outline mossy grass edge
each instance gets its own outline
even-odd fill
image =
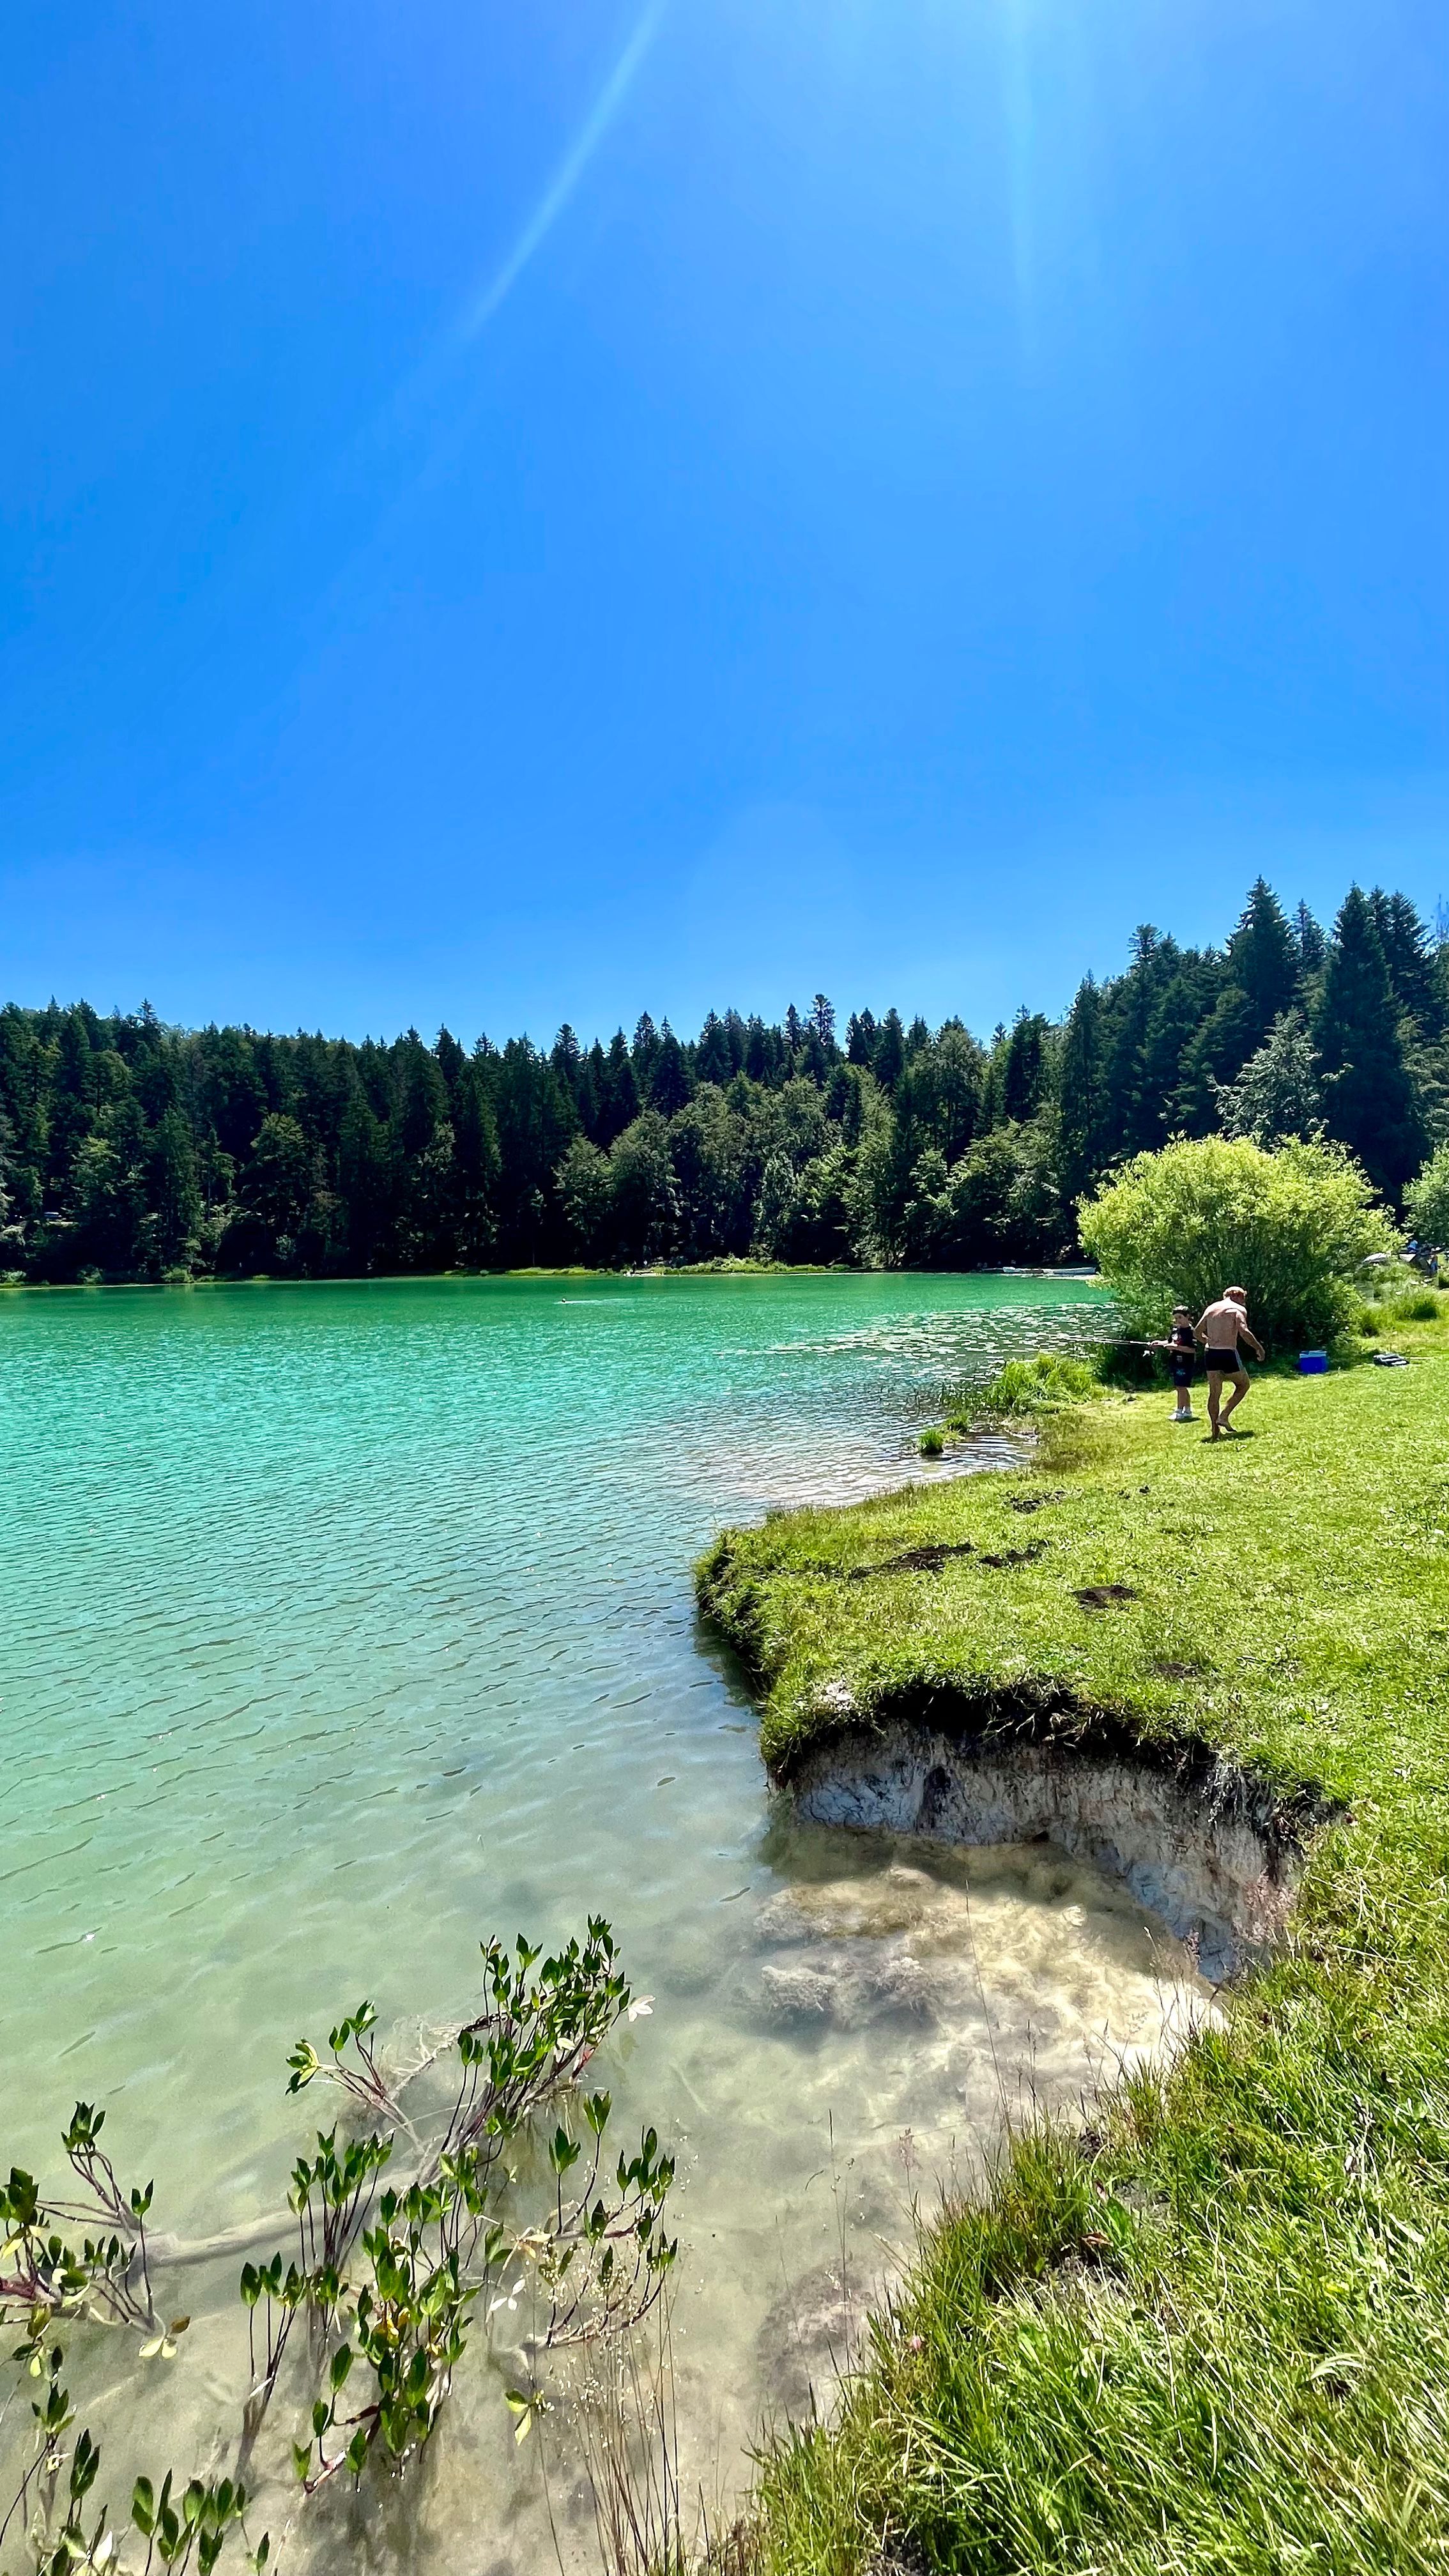
[[[1033,1461],[1019,1471],[930,1483],[844,1510],[795,1512],[720,1538],[699,1566],[701,1605],[748,1661],[762,1695],[762,1750],[776,1778],[832,1735],[915,1708],[987,1730],[1031,1722],[1122,1729],[1145,1746],[1200,1741],[1305,1810],[1339,1812],[1312,1838],[1292,1926],[1280,1952],[1239,1980],[1172,2062],[1104,2086],[1078,2127],[1016,2120],[984,2189],[929,2219],[910,2279],[874,2322],[868,2356],[829,2424],[776,2434],[761,2454],[750,2539],[759,2569],[840,2576],[920,2569],[1263,2576],[1263,2571],[1441,2570],[1449,2560],[1449,1630],[1449,1326],[1395,1314],[1392,1340],[1411,1365],[1260,1377],[1240,1417],[1252,1436],[1207,1446],[1204,1425],[1172,1426],[1160,1393],[1047,1414]],[[921,1548],[960,1550],[926,1568],[879,1570]],[[1097,1610],[1075,1596],[1108,1583],[1134,1595]]]

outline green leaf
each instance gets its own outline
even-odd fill
[[[520,2443],[528,2437],[536,2417],[546,2411],[542,2392],[535,2391],[531,2394],[511,2389],[505,2392],[507,2406],[515,2418],[514,2443]]]

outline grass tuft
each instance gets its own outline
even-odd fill
[[[953,1417],[950,1428],[967,1431],[980,1419],[996,1417],[1029,1419],[1054,1410],[1079,1405],[1102,1392],[1099,1373],[1089,1362],[1058,1352],[1044,1352],[1027,1359],[1009,1360],[980,1390],[973,1390]]]

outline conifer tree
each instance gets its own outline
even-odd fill
[[[773,1067],[765,1024],[758,1015],[751,1015],[747,1025],[743,1070],[751,1081],[763,1084],[770,1080]]]
[[[1313,1034],[1319,1054],[1329,1132],[1351,1148],[1378,1189],[1394,1197],[1423,1160],[1424,1140],[1405,1064],[1389,972],[1369,899],[1354,885],[1341,908],[1327,957]]]
[[[477,1055],[461,1074],[454,1093],[453,1120],[460,1193],[458,1252],[465,1263],[482,1264],[489,1259],[497,1237],[496,1195],[501,1161],[496,1125],[488,1087],[485,1058]]]
[[[872,1068],[877,1032],[874,1016],[868,1009],[857,1014],[852,1014],[847,1024],[847,1061],[866,1070]]]
[[[397,1132],[404,1156],[412,1158],[428,1150],[440,1122],[447,1116],[448,1099],[440,1068],[434,1056],[423,1045],[416,1030],[409,1030],[394,1051]]]
[[[650,1106],[667,1119],[684,1107],[690,1096],[691,1087],[681,1046],[666,1018],[650,1072],[648,1088]]]
[[[1440,981],[1430,948],[1428,931],[1412,902],[1401,893],[1387,894],[1376,887],[1368,899],[1384,956],[1395,1004],[1400,1015],[1413,1018],[1419,1038],[1431,1041],[1443,1035],[1443,1010]]]
[[[1107,1096],[1102,994],[1093,977],[1089,974],[1078,989],[1066,1026],[1058,1072],[1058,1100],[1064,1193],[1072,1200],[1081,1195],[1108,1161]]]
[[[607,1080],[606,1059],[601,1042],[595,1037],[586,1057],[587,1079],[584,1113],[587,1132],[594,1142],[598,1140]]]
[[[1322,1132],[1321,1095],[1317,1078],[1318,1060],[1299,1010],[1282,1013],[1260,1048],[1248,1060],[1234,1085],[1218,1087],[1219,1122],[1228,1137],[1243,1137],[1268,1148],[1294,1138],[1311,1140]]]
[[[163,1270],[187,1264],[193,1252],[202,1212],[194,1145],[189,1124],[179,1107],[173,1106],[165,1111],[150,1140],[147,1175],[149,1204],[152,1212],[156,1266]]]
[[[1326,942],[1323,931],[1304,900],[1300,899],[1295,912],[1294,933],[1298,952],[1300,973],[1304,977],[1316,974],[1322,967],[1326,954]]]
[[[892,1005],[879,1025],[873,1050],[872,1069],[878,1082],[888,1091],[893,1091],[901,1076],[905,1062],[905,1038],[899,1013]]]
[[[712,1009],[704,1022],[696,1052],[696,1074],[700,1081],[714,1083],[723,1089],[728,1083],[734,1070],[726,1027]]]
[[[338,1182],[344,1205],[348,1266],[365,1275],[379,1266],[390,1233],[395,1195],[395,1167],[390,1134],[374,1111],[356,1067],[343,1116],[338,1163]],[[225,1237],[218,1256],[225,1267]]]
[[[556,1036],[549,1060],[556,1076],[574,1100],[576,1107],[581,1107],[585,1057],[576,1034],[571,1025],[563,1023]]]
[[[641,1099],[647,1096],[649,1081],[660,1038],[648,1011],[641,1014],[636,1026],[632,1043],[631,1058],[636,1085]]]
[[[1193,975],[1179,970],[1161,988],[1151,1011],[1143,1041],[1140,1088],[1142,1113],[1139,1123],[1151,1145],[1161,1144],[1182,1121],[1181,1089],[1185,1057],[1204,1018],[1201,995]]]
[[[1227,946],[1226,964],[1229,981],[1245,995],[1249,1006],[1247,1023],[1249,1051],[1261,1043],[1273,1023],[1294,1001],[1301,967],[1298,947],[1279,903],[1263,877],[1258,876],[1249,892],[1247,903]]]
[[[1021,1122],[1031,1118],[1039,1107],[1044,1086],[1047,1021],[1039,1014],[1028,1014],[1023,1008],[1017,1015],[1007,1040],[1002,1067],[1002,1106],[1005,1119]]]
[[[91,1039],[85,1014],[70,1010],[63,1017],[52,1061],[50,1113],[48,1123],[49,1166],[56,1194],[63,1193],[77,1146],[91,1130],[96,1107],[97,1083]]]
[[[1157,1004],[1177,971],[1178,949],[1151,924],[1143,924],[1133,935],[1134,966],[1111,990],[1111,1044],[1106,1056],[1105,1120],[1117,1153],[1129,1153],[1146,1149],[1160,1140],[1162,1096],[1149,1060],[1149,1039]]]
[[[634,1070],[624,1032],[619,1028],[611,1041],[599,1083],[595,1141],[606,1149],[639,1115],[640,1099]]]

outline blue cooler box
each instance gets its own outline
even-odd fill
[[[1299,1372],[1308,1375],[1326,1374],[1328,1367],[1328,1357],[1325,1350],[1309,1350],[1300,1353],[1298,1364]]]

